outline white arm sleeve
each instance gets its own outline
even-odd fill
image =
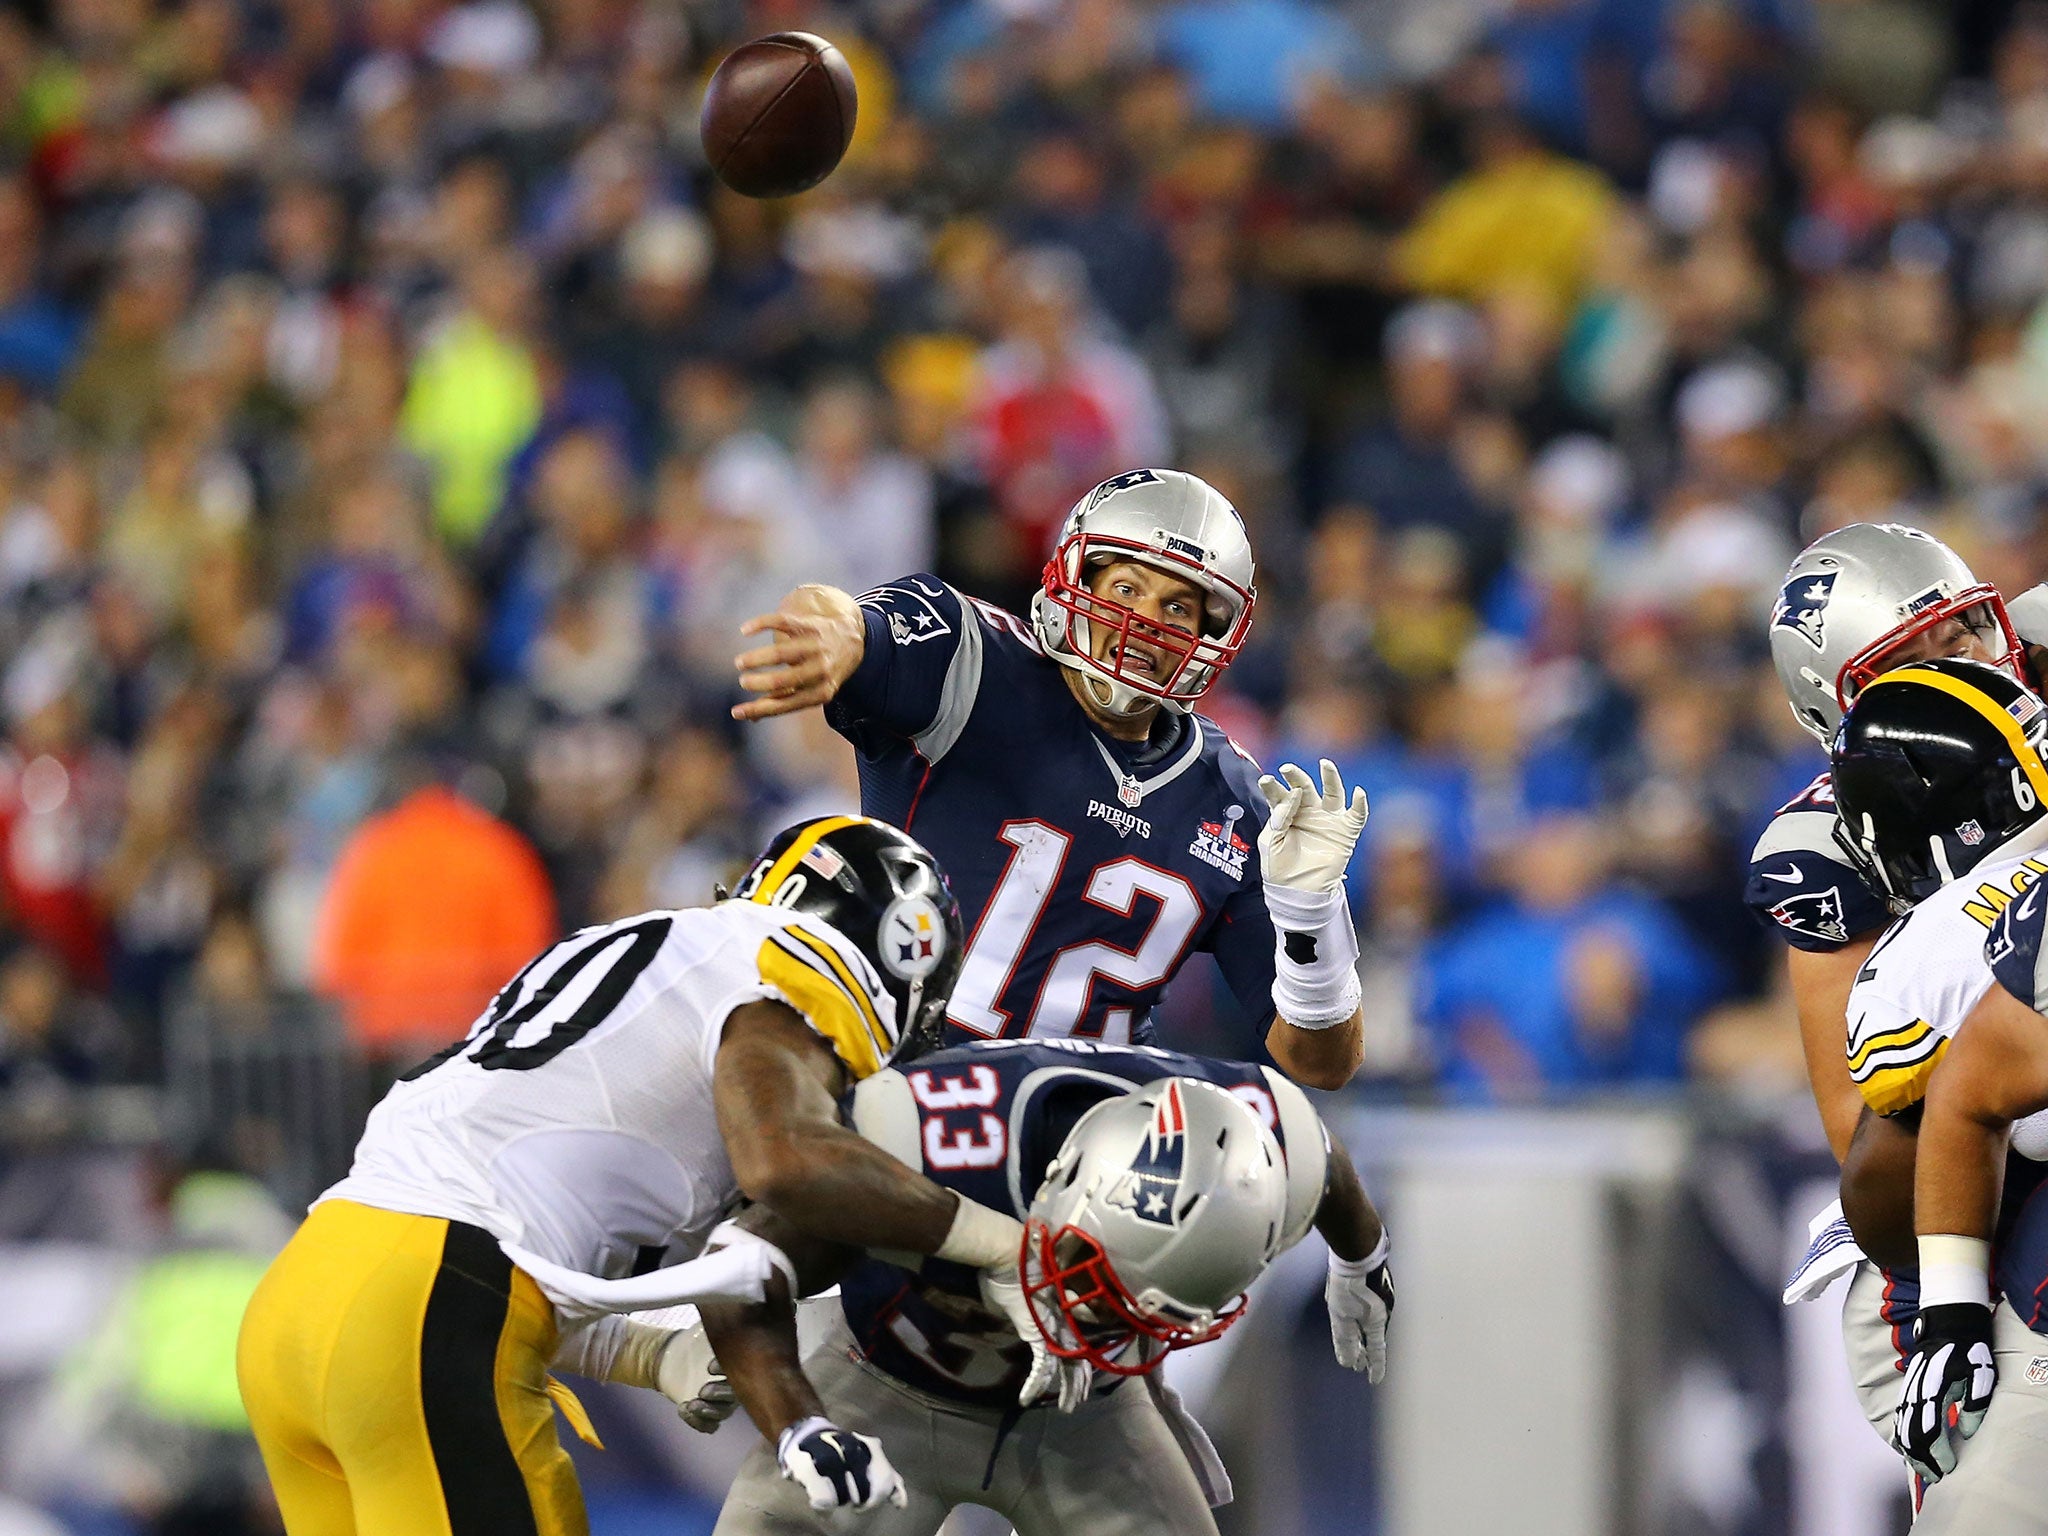
[[[1283,1247],[1293,1247],[1311,1231],[1324,1194],[1328,1173],[1328,1136],[1320,1117],[1298,1085],[1271,1068],[1262,1068],[1274,1103],[1287,1158],[1288,1194]]]

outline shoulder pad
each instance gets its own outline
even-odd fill
[[[781,920],[759,941],[754,958],[760,979],[796,1011],[826,1040],[858,1082],[881,1069],[894,1044],[883,1016],[892,1005],[865,959],[822,923],[813,922],[800,912],[763,907],[756,910],[775,913]]]
[[[900,648],[950,640],[957,634],[963,611],[959,595],[937,577],[919,572],[860,594],[855,601],[862,608],[876,612],[885,619],[893,642]]]
[[[1288,1171],[1287,1207],[1282,1247],[1292,1247],[1307,1235],[1320,1208],[1328,1176],[1327,1128],[1301,1088],[1276,1070],[1261,1067],[1279,1121]]]
[[[1773,850],[1768,830],[1750,864],[1744,887],[1743,902],[1761,924],[1776,931],[1795,947],[1825,953],[1842,947],[1860,935],[1884,928],[1893,918],[1889,909],[1849,864],[1810,847],[1789,846],[1789,837]]]
[[[1220,725],[1203,715],[1190,714],[1189,725],[1201,734],[1204,753],[1213,759],[1217,773],[1262,821],[1267,811],[1264,798],[1256,789],[1262,770],[1256,760]]]
[[[849,1097],[849,1115],[853,1129],[863,1137],[909,1167],[922,1169],[919,1116],[909,1085],[900,1071],[890,1067],[858,1083]]]
[[[2039,1012],[2048,1000],[2048,977],[2041,969],[2043,929],[2048,923],[2048,900],[2044,900],[2038,885],[2007,906],[1987,935],[1984,956],[1998,982],[2019,1001]]]

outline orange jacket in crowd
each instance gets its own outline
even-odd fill
[[[345,846],[323,901],[315,958],[315,983],[340,1003],[354,1039],[375,1052],[444,1043],[461,1035],[509,978],[558,935],[551,885],[536,852],[518,832],[446,789],[430,786],[361,825]]]

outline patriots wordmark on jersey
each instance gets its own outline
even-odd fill
[[[1830,778],[1825,772],[1776,814],[1753,847],[1743,898],[1752,915],[1796,948],[1823,953],[1843,948],[1853,940],[1882,930],[1893,918],[1888,906],[1850,863],[1834,836],[1837,814]]]
[[[1908,1112],[1920,1103],[1948,1042],[1992,984],[1997,964],[1990,955],[2011,941],[2010,970],[2042,905],[2039,882],[2048,876],[2048,857],[2028,855],[1990,861],[1934,893],[1884,933],[1860,970],[1849,997],[1847,1049],[1852,1077],[1874,1111],[1888,1116]],[[2048,1114],[2015,1124],[1994,1248],[1994,1280],[2033,1327],[2048,1315],[2048,1178]],[[2026,911],[2016,929],[2005,917]]]
[[[864,1082],[851,1096],[853,1123],[862,1135],[961,1196],[1024,1219],[1048,1165],[1083,1112],[1105,1099],[1166,1077],[1188,1077],[1215,1084],[1252,1106],[1278,1138],[1287,1163],[1288,1195],[1283,1249],[1306,1236],[1322,1200],[1327,1156],[1321,1121],[1301,1090],[1273,1069],[1145,1048],[1068,1040],[990,1042],[943,1050]],[[870,1363],[922,1392],[998,1412],[1013,1408],[1031,1360],[1010,1322],[986,1309],[973,1270],[939,1260],[906,1260],[914,1269],[871,1257],[842,1282],[841,1303],[848,1326]],[[1155,1164],[1113,1198],[1127,1198],[1143,1218],[1172,1222],[1181,1203],[1163,1183],[1177,1177],[1179,1142],[1170,1122],[1154,1140]]]
[[[863,659],[827,709],[827,719],[858,749],[864,811],[913,833],[946,867],[970,932],[968,955],[948,1012],[955,1039],[1066,1036],[1122,1041],[1149,1039],[1148,1013],[1189,953],[1209,950],[1261,1038],[1273,1014],[1274,942],[1255,844],[1266,815],[1256,766],[1213,721],[1162,711],[1150,743],[1119,743],[1096,729],[1024,622],[926,575],[913,575],[859,597],[867,633]]]

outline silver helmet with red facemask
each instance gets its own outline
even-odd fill
[[[1070,511],[1031,607],[1032,623],[1045,654],[1081,674],[1094,700],[1110,714],[1131,714],[1156,705],[1184,711],[1203,695],[1244,646],[1255,598],[1253,553],[1242,519],[1229,501],[1198,477],[1171,470],[1139,468],[1101,482]],[[1189,582],[1202,592],[1202,610],[1195,633],[1141,614],[1112,595],[1091,592],[1090,582],[1105,566],[1130,560]],[[1101,658],[1095,653],[1102,632],[1111,638]]]
[[[1243,1312],[1243,1294],[1283,1248],[1288,1198],[1288,1174],[1278,1142],[1254,1108],[1217,1085],[1190,1078],[1167,1078],[1093,1106],[1078,1120],[1052,1163],[1027,1213],[1021,1278],[1032,1315],[1051,1352],[1117,1375],[1140,1375],[1156,1367],[1168,1352],[1220,1336]]]
[[[1983,648],[1981,658],[2026,683],[2023,648],[1999,592],[1976,577],[1952,549],[1925,531],[1899,524],[1852,524],[1821,537],[1801,553],[1791,566],[1772,615],[1770,633],[1773,663],[1798,721],[1826,745],[1859,692],[1874,678],[1905,661],[1959,655],[1958,645],[1913,646],[1955,620],[1955,642],[1973,638]]]

